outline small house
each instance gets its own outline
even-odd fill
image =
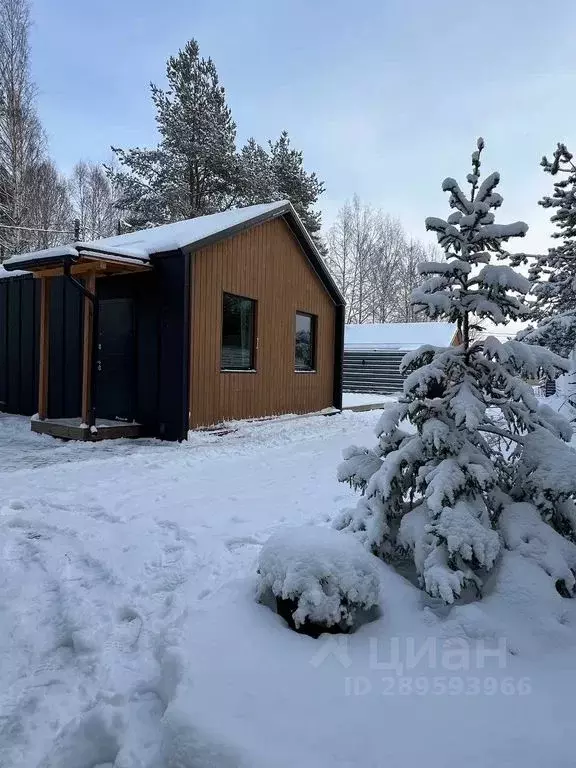
[[[312,412],[341,407],[344,302],[317,249],[290,203],[285,201],[233,210],[90,242],[80,242],[7,259],[0,284],[0,410],[32,416],[32,430],[57,436],[83,439],[145,435],[177,440],[184,439],[190,428],[208,427],[227,420]]]
[[[400,364],[405,353],[426,344],[443,347],[459,343],[457,329],[454,324],[438,322],[418,322],[412,323],[351,324],[345,325],[345,334],[343,386],[345,392],[360,392],[384,394],[392,394],[402,390],[404,377],[400,372]]]

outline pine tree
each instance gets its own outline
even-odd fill
[[[553,195],[544,197],[539,203],[545,208],[555,209],[551,219],[557,229],[551,236],[561,241],[557,246],[549,249],[547,253],[536,258],[530,269],[531,280],[538,281],[534,291],[537,301],[534,314],[539,321],[536,327],[520,333],[519,338],[528,343],[545,346],[560,355],[567,357],[574,352],[576,345],[576,167],[573,162],[573,156],[564,144],[558,143],[552,162],[543,156],[541,164],[545,172],[555,177],[561,176],[554,184]]]
[[[313,207],[324,190],[324,184],[319,180],[314,172],[309,174],[303,168],[303,153],[293,148],[287,132],[283,131],[276,142],[269,141],[272,167],[280,199],[289,199],[310,234],[323,251],[324,249],[320,236],[321,214],[313,210]]]
[[[479,138],[467,179],[471,191],[466,195],[454,179],[448,178],[442,183],[454,211],[447,219],[427,218],[426,228],[436,233],[446,261],[422,263],[419,270],[427,278],[413,293],[413,304],[431,318],[458,323],[462,338],[461,346],[444,348],[425,346],[406,355],[401,366],[407,375],[399,404],[384,411],[377,427],[378,443],[374,449],[351,448],[346,451],[338,476],[364,493],[356,508],[344,511],[335,526],[356,533],[373,552],[391,561],[406,557],[424,591],[451,604],[467,586],[481,594],[486,573],[496,565],[502,547],[521,547],[526,533],[541,544],[543,566],[566,594],[573,592],[576,547],[567,540],[576,540],[576,454],[567,444],[573,431],[563,418],[538,402],[525,379],[542,372],[553,374],[566,368],[566,361],[544,348],[529,346],[515,340],[502,343],[494,337],[472,341],[471,332],[485,317],[497,324],[524,317],[529,310],[524,299],[532,283],[508,265],[490,263],[492,257],[505,258],[504,242],[524,235],[528,227],[522,222],[505,225],[494,224],[494,211],[502,205],[498,173],[492,173],[480,183],[481,152],[485,143]]]
[[[241,149],[239,161],[239,205],[249,205],[273,202],[282,198],[279,191],[270,156],[266,150],[251,137]]]
[[[213,60],[200,58],[198,43],[191,39],[177,56],[168,58],[166,70],[169,89],[164,90],[151,83],[152,99],[156,108],[156,119],[161,139],[156,149],[113,149],[121,166],[120,170],[107,169],[119,195],[118,206],[131,212],[126,218],[132,226],[154,225],[208,214],[226,209],[235,203],[237,194],[235,180],[238,168],[235,146],[236,127],[226,102],[224,89],[220,84]]]

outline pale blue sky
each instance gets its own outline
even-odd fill
[[[165,60],[191,37],[198,39],[202,54],[214,58],[238,127],[240,141],[253,134],[261,143],[287,129],[296,145],[304,151],[306,165],[325,181],[327,190],[319,202],[327,224],[345,199],[355,193],[400,218],[412,235],[423,236],[425,215],[444,215],[448,209],[439,185],[447,174],[463,179],[477,134],[486,139],[485,170],[500,169],[505,200],[500,221],[522,218],[533,228],[523,247],[537,249],[548,244],[548,216],[535,202],[551,183],[538,167],[540,157],[562,139],[576,148],[576,45],[576,2],[572,0],[485,0],[480,3],[438,0],[293,0],[289,3],[249,0],[34,0],[33,74],[40,91],[40,114],[49,137],[51,153],[62,170],[68,171],[77,159],[107,160],[110,146],[152,145],[155,140],[154,114],[148,91],[149,80],[162,84]]]

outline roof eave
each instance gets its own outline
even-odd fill
[[[307,255],[314,270],[325,286],[336,306],[345,306],[345,300],[343,296],[332,277],[316,245],[292,205],[288,204],[288,209],[284,216],[285,220]]]
[[[10,260],[6,261],[2,265],[7,272],[18,271],[25,271],[29,272],[35,269],[47,268],[60,265],[63,261],[72,262],[78,261],[80,257],[78,253],[75,255],[69,253],[61,255],[56,255],[48,257],[31,258],[25,261],[19,263],[17,262],[10,264]]]
[[[132,255],[123,254],[120,250],[110,249],[105,249],[86,245],[86,246],[78,244],[78,248],[79,256],[83,255],[94,254],[101,255],[104,257],[108,257],[111,259],[118,258],[132,261],[136,263],[148,264],[149,260],[148,257],[143,256],[139,257]]]
[[[196,241],[189,245],[183,246],[180,250],[187,254],[194,252],[218,242],[222,240],[227,239],[253,227],[284,215],[291,207],[289,203],[283,205],[254,217],[218,231]]]
[[[345,306],[345,301],[328,270],[314,242],[290,202],[286,202],[278,207],[250,219],[214,233],[180,249],[185,253],[188,254],[234,236],[253,227],[277,218],[284,218],[289,227],[303,249],[314,270],[326,288],[335,304],[339,306]]]

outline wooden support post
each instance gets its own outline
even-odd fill
[[[48,415],[48,390],[49,368],[49,325],[51,278],[42,278],[41,283],[40,328],[39,341],[39,383],[38,406],[38,414],[40,419],[45,420]]]
[[[92,405],[91,396],[92,363],[93,349],[93,334],[94,330],[93,326],[94,308],[91,300],[85,297],[84,302],[83,354],[82,385],[82,412],[81,416],[83,424],[90,424],[90,418]],[[86,274],[85,283],[86,289],[94,295],[96,291],[96,278],[94,273]]]

